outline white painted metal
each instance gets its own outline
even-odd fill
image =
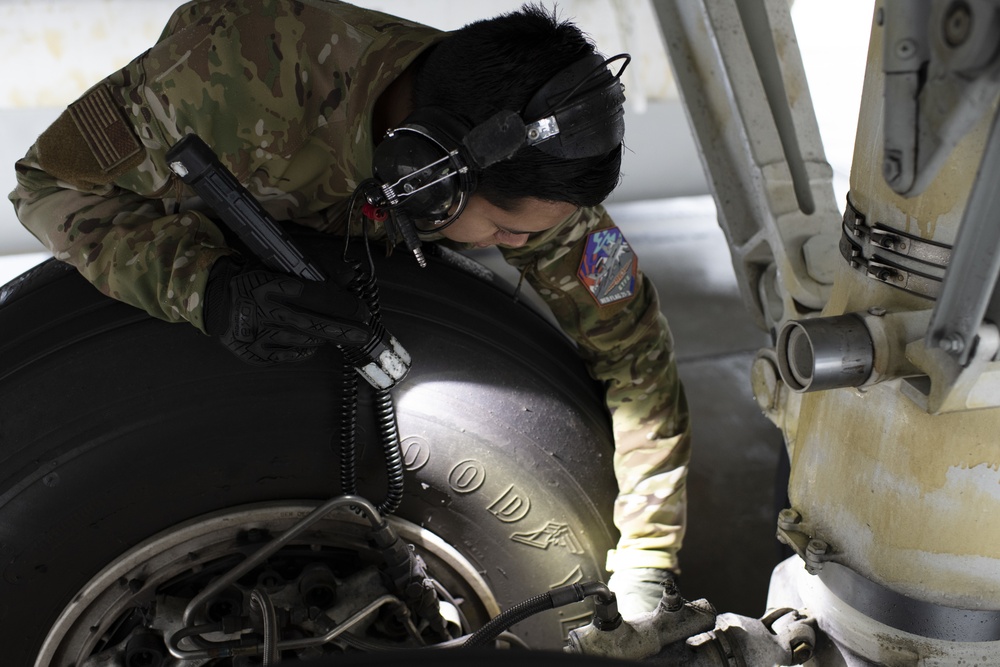
[[[794,531],[800,552],[818,545],[809,562],[814,572],[831,560],[870,580],[874,588],[905,596],[934,609],[1000,610],[1000,411],[1000,372],[991,360],[1000,339],[989,327],[980,330],[982,346],[965,369],[943,350],[927,350],[923,340],[933,302],[890,286],[853,269],[834,249],[824,256],[822,279],[812,270],[809,238],[828,240],[841,234],[841,218],[827,202],[820,164],[823,149],[810,145],[810,108],[801,106],[791,121],[810,175],[810,191],[819,193],[816,215],[807,216],[792,184],[795,174],[784,110],[766,102],[769,85],[760,52],[761,34],[746,19],[757,8],[766,13],[782,63],[796,63],[794,40],[784,35],[785,2],[711,0],[656,3],[677,73],[678,84],[695,128],[747,301],[770,324],[801,316],[788,308],[790,301],[821,308],[823,318],[856,313],[873,333],[875,380],[860,387],[793,395],[773,372],[774,350],[763,350],[754,369],[755,392],[764,411],[783,429],[791,458],[790,499],[797,513]],[[907,200],[891,190],[883,178],[883,33],[877,21],[873,27],[851,181],[851,201],[867,218],[932,242],[953,245],[991,121],[990,113],[963,138],[922,194]],[[893,665],[946,665],[968,659],[979,664],[1000,664],[995,642],[917,641],[858,612],[812,580],[814,591],[808,599],[792,595],[779,570],[768,606],[808,606],[823,631],[869,661]],[[767,310],[761,281],[772,258],[777,268],[774,301],[785,305],[784,312]],[[784,66],[785,91],[791,106],[808,94],[794,86],[794,66]]]
[[[763,328],[776,329],[785,321],[821,309],[827,298],[832,280],[837,235],[833,224],[841,216],[833,198],[832,172],[825,159],[787,4],[782,1],[703,0],[655,3],[690,122],[699,140],[701,156],[719,209],[719,221],[726,232],[745,303]]]

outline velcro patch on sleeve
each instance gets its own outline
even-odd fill
[[[618,227],[613,227],[592,232],[588,235],[578,272],[578,278],[601,307],[619,302],[632,297],[636,290],[637,261],[634,252]]]
[[[68,112],[89,147],[101,170],[107,173],[113,172],[139,153],[142,148],[131,127],[124,117],[120,108],[114,101],[106,86],[101,85],[69,106]]]

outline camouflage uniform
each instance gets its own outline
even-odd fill
[[[175,12],[156,45],[74,102],[17,164],[18,186],[11,196],[21,221],[61,260],[71,264],[104,293],[170,322],[188,321],[203,331],[202,306],[209,268],[220,257],[231,253],[218,227],[193,206],[191,192],[166,168],[164,152],[188,132],[200,134],[273,216],[325,231],[343,231],[348,199],[360,180],[371,174],[373,105],[379,96],[425,48],[445,35],[437,30],[368,10],[321,0],[209,0],[185,4]],[[576,342],[593,375],[606,383],[616,436],[615,468],[620,488],[614,516],[623,536],[610,567],[675,567],[684,525],[684,481],[688,459],[687,412],[672,353],[672,341],[652,287],[633,264],[630,295],[601,307],[577,275],[593,231],[614,228],[603,208],[583,209],[555,228],[531,238],[526,246],[503,252],[547,301],[564,329]]]

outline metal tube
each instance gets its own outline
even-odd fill
[[[184,660],[209,659],[247,655],[260,655],[268,650],[265,643],[247,646],[241,645],[238,640],[218,643],[209,648],[194,650],[186,650],[179,647],[180,641],[197,634],[199,630],[204,631],[205,626],[183,629],[174,634],[168,642],[168,649],[172,656]],[[281,651],[303,649],[326,644],[346,632],[379,608],[387,604],[396,604],[405,610],[405,605],[393,595],[383,595],[331,630],[323,636],[279,641],[271,648],[273,655],[280,655]]]
[[[361,510],[374,528],[381,528],[384,522],[376,508],[367,500],[359,496],[343,495],[329,500],[305,517],[283,534],[269,543],[221,577],[214,581],[191,600],[183,612],[183,625],[189,625],[194,612],[208,599],[236,581],[280,549],[301,533],[321,519],[334,509],[345,506],[354,506]]]
[[[287,650],[295,650],[322,645],[331,641],[353,627],[372,612],[387,604],[394,604],[405,610],[405,606],[397,597],[390,595],[383,595],[371,603],[347,620],[338,625],[325,635],[318,637],[280,641],[277,648],[282,651]]]
[[[874,359],[874,347],[871,335],[860,317],[854,313],[840,316],[787,322],[781,331],[777,343],[778,366],[782,379],[794,392],[804,392],[860,386],[871,376]]]

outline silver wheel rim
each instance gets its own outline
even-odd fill
[[[110,624],[130,607],[138,596],[187,571],[197,571],[203,564],[235,552],[239,533],[252,529],[267,530],[277,536],[317,507],[303,502],[277,502],[252,505],[212,513],[183,523],[166,530],[140,544],[110,563],[77,593],[50,629],[34,667],[66,667],[82,663]],[[492,617],[500,612],[496,598],[474,564],[441,537],[406,520],[390,516],[388,520],[402,540],[413,545],[435,573],[442,572],[462,585],[463,593]],[[295,544],[321,545],[370,551],[363,538],[367,523],[347,511],[337,511],[320,521],[296,540]]]

